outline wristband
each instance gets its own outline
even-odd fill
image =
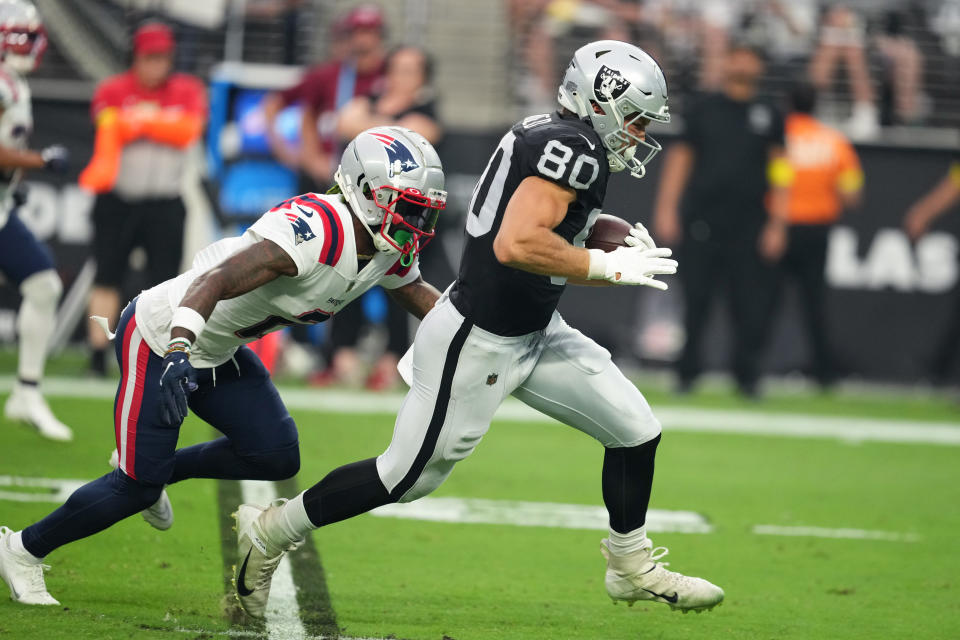
[[[165,350],[164,356],[174,352],[182,352],[188,357],[190,356],[192,344],[187,338],[181,337],[170,339]]]
[[[587,279],[604,279],[606,274],[607,257],[604,251],[600,249],[589,249],[589,263]]]
[[[194,339],[198,339],[204,327],[206,322],[200,313],[193,309],[188,307],[181,306],[176,309],[173,315],[171,323],[171,330],[175,327],[181,327],[193,333]]]

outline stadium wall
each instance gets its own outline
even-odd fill
[[[917,381],[950,323],[958,295],[960,216],[945,215],[940,225],[914,246],[901,230],[901,220],[909,205],[944,176],[949,160],[945,151],[879,146],[859,147],[866,176],[864,206],[844,218],[831,237],[827,273],[829,288],[828,312],[831,334],[843,369],[869,379],[896,381]],[[93,134],[86,101],[36,101],[34,147],[55,143],[67,144],[75,160],[73,173],[61,179],[37,173],[30,176],[31,194],[22,216],[35,233],[51,245],[67,288],[73,283],[88,256],[91,231],[89,216],[92,199],[75,186],[76,174],[89,157]],[[625,288],[614,292],[572,286],[560,307],[568,321],[612,350],[616,357],[660,364],[672,360],[681,344],[679,283],[674,279],[666,295],[640,288]],[[483,133],[450,131],[439,149],[447,171],[451,202],[441,226],[441,239],[424,255],[424,272],[440,286],[451,281],[462,245],[463,214],[474,185],[502,131]],[[797,369],[806,361],[807,349],[799,321],[796,295],[786,295],[778,310],[765,369],[780,373]],[[648,222],[659,177],[657,164],[642,182],[620,175],[612,179],[606,209],[629,220]],[[730,343],[726,315],[716,308],[710,324],[706,361],[709,367],[720,368],[729,360]],[[11,287],[0,288],[0,342],[12,342],[17,298]],[[142,283],[134,270],[127,284],[127,295],[135,295]]]

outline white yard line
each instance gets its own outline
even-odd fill
[[[414,502],[384,505],[370,512],[373,516],[441,522],[495,524],[607,531],[609,518],[606,510],[603,506],[465,498],[442,498],[424,497]],[[703,516],[691,511],[673,511],[652,509],[647,512],[646,528],[649,532],[711,533],[714,529]]]
[[[307,635],[299,614],[299,610],[289,557],[283,557],[273,577],[266,613],[266,623],[267,635],[270,640],[307,640]],[[265,506],[278,497],[274,482],[243,480],[241,484],[243,502]]]
[[[734,434],[776,437],[829,439],[851,442],[881,442],[927,444],[946,446],[960,446],[960,423],[878,419],[755,411],[693,408],[667,405],[654,408],[655,415],[660,419],[666,431]],[[282,388],[281,395],[289,409],[358,414],[395,414],[403,398],[403,394],[391,393],[375,394],[360,392]],[[65,378],[50,378],[43,381],[43,392],[51,396],[113,398],[116,391],[116,382]],[[549,422],[553,421],[511,397],[497,412],[497,419],[525,422]],[[10,391],[14,382],[13,376],[0,377],[0,393]]]
[[[916,542],[920,540],[920,536],[916,534],[851,528],[831,528],[804,526],[755,525],[752,530],[753,534],[781,536],[816,537],[824,538],[839,539],[874,540],[896,542]]]

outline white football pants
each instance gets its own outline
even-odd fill
[[[444,294],[420,325],[413,345],[398,367],[410,389],[398,413],[392,440],[387,450],[377,458],[377,471],[387,490],[404,502],[415,500],[437,489],[451,472],[455,463],[469,456],[488,429],[497,408],[510,393],[540,412],[590,435],[606,447],[632,447],[654,439],[662,429],[642,394],[614,365],[608,351],[568,325],[556,311],[545,330],[517,337],[502,337],[483,330],[466,321]]]

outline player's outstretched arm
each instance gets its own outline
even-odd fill
[[[507,266],[538,274],[571,278],[584,279],[588,277],[590,257],[586,249],[575,247],[552,230],[564,220],[569,204],[573,202],[576,196],[574,190],[535,176],[531,176],[524,179],[513,193],[506,207],[500,229],[493,243],[494,252],[498,261]]]
[[[395,289],[388,289],[387,292],[392,299],[417,318],[422,319],[433,307],[441,294],[433,285],[418,277],[415,281]]]
[[[188,289],[180,303],[181,308],[185,307],[197,312],[205,322],[210,316],[218,301],[234,298],[253,290],[281,276],[296,276],[298,272],[297,267],[292,258],[277,243],[264,239],[239,252],[195,279]],[[197,337],[194,332],[182,326],[174,326],[171,331],[171,338],[185,338],[193,343]]]

